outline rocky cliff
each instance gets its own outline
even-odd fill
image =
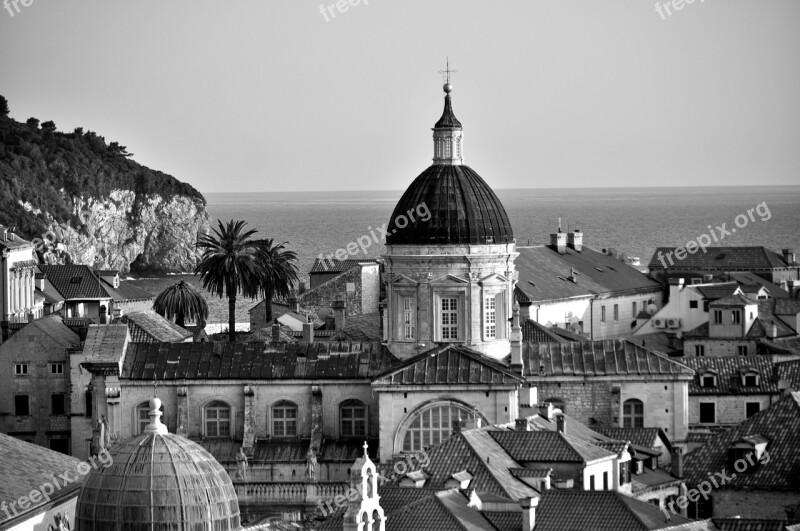
[[[107,145],[102,136],[78,128],[71,133],[59,133],[52,122],[40,123],[33,117],[23,124],[0,113],[0,224],[15,228],[21,236],[36,243],[40,258],[46,263],[77,263],[129,272],[156,274],[192,271],[195,265],[195,244],[198,233],[207,231],[209,223],[205,200],[197,190],[169,175],[145,167],[131,160],[132,155],[115,141]]]

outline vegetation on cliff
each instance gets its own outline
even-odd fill
[[[204,207],[205,199],[195,188],[167,174],[147,168],[133,161],[126,148],[117,142],[106,143],[105,139],[96,133],[77,128],[71,133],[58,132],[53,121],[40,122],[32,117],[24,124],[8,117],[9,109],[7,100],[0,95],[0,224],[17,228],[17,233],[29,240],[41,234],[48,224],[45,219],[30,212],[39,210],[48,213],[59,223],[70,221],[74,225],[81,225],[74,213],[73,197],[104,198],[113,190],[130,190],[142,197],[149,194],[157,194],[167,199],[176,196],[185,196]],[[128,215],[134,218],[137,214],[135,209]]]

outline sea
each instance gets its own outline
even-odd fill
[[[499,189],[495,191],[505,208],[512,224],[518,246],[549,244],[549,235],[560,226],[565,230],[582,230],[585,245],[597,250],[609,249],[641,259],[639,269],[645,269],[657,246],[683,246],[692,241],[710,241],[722,246],[765,246],[779,252],[785,248],[800,249],[800,186],[759,186],[753,187],[596,188],[570,189]],[[374,238],[389,221],[402,190],[389,191],[343,191],[251,193],[206,193],[207,209],[212,219],[246,221],[249,228],[257,229],[259,238],[271,238],[297,253],[301,277],[306,277],[316,257],[333,253],[353,242],[372,242],[365,252],[360,249],[349,258],[378,257],[384,250],[383,243],[374,243]]]

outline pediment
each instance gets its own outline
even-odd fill
[[[463,278],[448,274],[448,275],[432,280],[431,284],[435,286],[454,285],[461,285],[470,283],[468,280]]]
[[[397,286],[418,286],[419,282],[405,275],[400,274],[400,275],[395,276],[391,283]]]
[[[482,285],[499,285],[506,284],[510,280],[502,275],[495,273],[491,274],[486,276],[480,279],[479,282]]]

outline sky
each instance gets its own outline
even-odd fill
[[[9,100],[12,118],[53,120],[62,132],[81,126],[128,147],[137,162],[170,174],[206,193],[403,189],[432,162],[431,128],[443,110],[441,69],[451,59],[454,111],[464,126],[464,160],[494,188],[775,185],[800,184],[800,2],[796,0],[658,0],[511,0],[500,2],[464,0],[352,0],[353,4],[298,0],[136,0],[28,0],[0,9],[0,93]]]

